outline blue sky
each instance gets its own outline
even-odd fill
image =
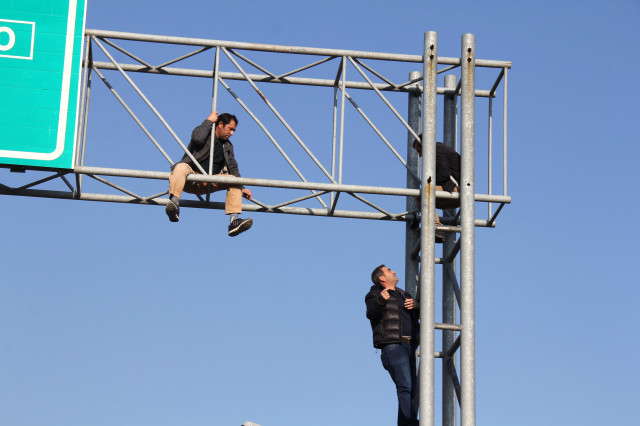
[[[386,425],[395,423],[395,392],[372,344],[363,304],[370,270],[381,262],[404,271],[404,225],[396,223],[253,213],[255,228],[235,240],[225,237],[226,219],[220,211],[185,209],[181,224],[168,224],[162,208],[2,196],[5,241],[0,258],[0,424],[11,426],[112,426],[237,425],[248,419],[264,425]],[[479,58],[513,60],[510,76],[510,192],[514,203],[505,209],[495,230],[477,230],[477,384],[479,425],[574,425],[631,424],[637,421],[638,341],[633,330],[638,323],[637,254],[639,206],[633,184],[638,176],[637,83],[640,5],[636,0],[620,1],[363,2],[248,2],[232,6],[200,1],[169,2],[89,1],[87,28],[253,42],[420,54],[424,30],[438,31],[440,55],[459,56],[461,33],[475,33]],[[88,165],[165,171],[167,165],[96,79],[89,129]],[[184,139],[208,111],[212,86],[206,80],[133,75]],[[402,186],[402,168],[349,109],[344,183]],[[284,114],[327,162],[330,119],[330,89],[264,87]],[[234,142],[244,177],[295,178],[254,124],[226,94],[221,94],[220,109],[239,113],[240,123]],[[404,132],[373,95],[350,91],[391,136],[403,143]],[[241,82],[228,83],[266,118],[267,112]],[[287,198],[275,190],[254,188],[256,198],[270,202]],[[0,182],[17,182],[24,178],[0,169]],[[297,153],[311,181],[322,177]],[[157,62],[167,57],[151,46],[143,52]],[[150,193],[163,191],[164,183],[155,182],[139,188]],[[151,117],[129,92],[128,98],[150,124]],[[180,152],[165,134],[163,139],[175,159]],[[389,95],[404,114],[407,99]],[[267,122],[284,141],[286,135],[270,117]],[[111,72],[108,76],[126,94],[124,82]],[[478,145],[484,146],[483,124],[478,124]],[[478,116],[487,104],[478,100]],[[388,69],[405,77],[408,70]],[[490,79],[479,73],[479,84]]]

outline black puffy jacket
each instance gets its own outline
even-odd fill
[[[386,344],[402,342],[401,335],[401,322],[400,313],[404,306],[404,300],[411,296],[399,287],[394,290],[389,291],[390,299],[384,300],[380,294],[384,288],[377,284],[372,286],[365,297],[366,311],[366,316],[370,320],[373,336],[373,346],[376,348],[381,348]],[[417,308],[407,312],[409,312],[412,324],[412,341],[417,344],[419,333],[419,326],[418,322],[419,316]]]

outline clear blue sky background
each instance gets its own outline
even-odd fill
[[[3,196],[4,242],[0,258],[0,424],[7,426],[173,426],[237,425],[249,419],[267,426],[394,425],[396,393],[373,348],[363,305],[370,269],[383,262],[404,273],[404,224],[254,213],[255,229],[233,240],[225,236],[226,219],[221,212],[185,209],[180,225],[169,224],[161,208]],[[218,3],[203,1],[164,2],[111,0],[89,2],[87,28],[242,41],[420,54],[424,30],[438,31],[441,56],[459,56],[461,33],[475,33],[480,58],[512,60],[510,110],[510,192],[515,202],[505,210],[496,229],[477,231],[477,365],[478,425],[500,426],[637,424],[638,386],[638,277],[639,205],[634,187],[638,177],[637,85],[640,7],[639,1],[359,1]],[[89,137],[87,165],[165,170],[167,165],[96,79]],[[184,138],[208,112],[211,84],[205,80],[135,75],[136,79]],[[347,131],[345,182],[402,185],[402,169],[352,112]],[[300,132],[328,163],[330,89],[278,88],[264,88]],[[244,176],[295,179],[251,121],[226,94],[220,96],[221,109],[239,113],[241,123],[234,141]],[[405,134],[375,97],[351,90],[402,149]],[[229,82],[264,118],[270,116],[241,82]],[[256,187],[255,196],[271,203],[286,198],[287,194]],[[117,75],[108,75],[139,111],[143,111]],[[158,63],[168,58],[157,49],[137,50]],[[310,179],[321,179],[308,161],[297,155]],[[0,169],[0,182],[18,183],[22,178]],[[162,141],[175,159],[180,151],[164,133]],[[156,181],[140,191],[161,192],[165,184]],[[478,145],[485,146],[484,125],[478,124]],[[406,98],[390,96],[404,114]],[[479,118],[486,115],[486,100],[477,101]],[[477,82],[486,89],[488,78],[482,73]],[[207,67],[210,56],[192,64]],[[410,69],[390,70],[403,78]],[[93,184],[91,191],[109,191]],[[479,147],[479,171],[484,157]]]

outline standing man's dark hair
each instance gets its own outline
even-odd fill
[[[383,273],[383,268],[386,266],[383,264],[381,264],[374,269],[371,274],[371,280],[373,284],[380,284],[379,279],[380,277]]]
[[[365,297],[366,315],[370,321],[373,337],[373,344],[375,348],[381,349],[381,359],[383,367],[387,370],[396,387],[398,402],[398,426],[417,426],[417,396],[418,384],[416,370],[416,359],[415,354],[418,343],[419,332],[418,315],[418,306],[414,299],[402,289],[396,286],[398,279],[397,274],[383,263],[372,270],[371,277],[373,284]]]

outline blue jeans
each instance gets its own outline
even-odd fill
[[[383,366],[389,373],[396,387],[398,402],[398,415],[397,426],[418,426],[417,416],[418,412],[418,381],[416,375],[416,362],[415,353],[416,347],[410,343],[386,344],[382,349],[381,359]]]

